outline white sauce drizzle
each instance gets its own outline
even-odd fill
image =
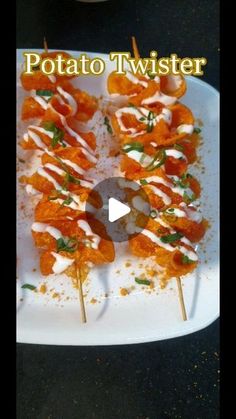
[[[65,159],[64,159],[60,157],[60,160],[67,165],[73,168],[78,174],[83,175],[85,172],[85,170],[84,170],[79,166],[75,163],[70,161],[71,160]],[[52,157],[55,157],[55,154],[54,153],[49,151],[50,150],[46,150],[46,153]]]
[[[37,232],[43,233],[46,232],[50,234],[51,236],[57,240],[63,236],[61,232],[57,229],[54,227],[44,223],[34,222],[31,227],[32,231]]]
[[[89,224],[84,220],[78,220],[77,223],[80,229],[81,229],[85,232],[86,236],[92,236],[91,247],[94,249],[98,249],[99,244],[101,239],[97,234],[93,233]]]
[[[91,155],[91,159],[93,157],[97,160],[94,155],[94,152],[89,146],[83,138],[68,125],[65,117],[57,111],[55,110],[53,106],[49,103],[48,106],[54,112],[59,115],[61,122],[65,129],[70,135],[76,139],[76,141],[82,145],[82,147],[86,149],[86,155],[89,153]]]
[[[32,125],[31,126],[30,124],[29,129],[34,129],[47,136],[51,139],[53,138],[54,134],[54,133],[43,128],[38,126]]]
[[[71,160],[66,159],[62,159],[61,157],[62,162],[71,167],[79,174],[82,175],[85,173],[85,170],[83,169],[75,163],[70,161]]]
[[[33,187],[33,186],[29,184],[27,184],[25,188],[26,192],[30,195],[37,195],[40,193],[34,188]]]
[[[131,128],[126,128],[122,121],[122,115],[125,114],[130,114],[135,116],[138,121],[140,118],[148,115],[147,110],[144,108],[125,107],[116,111],[115,113],[118,123],[120,127],[123,132],[127,132],[128,131],[132,133],[130,134],[135,134],[137,130],[135,128],[129,127]],[[143,112],[143,113],[141,112],[142,110]]]
[[[48,78],[52,83],[56,83],[56,77],[53,75],[48,75]]]
[[[180,75],[168,75],[167,78],[167,88],[168,90],[173,92],[177,90],[181,85],[182,83],[182,79]]]
[[[129,136],[133,138],[137,137],[141,135],[146,134],[146,131],[142,130],[143,131],[139,131],[130,135]]]
[[[168,215],[172,215],[174,216],[180,218],[186,217],[186,213],[183,211],[177,208],[171,208],[172,211],[170,212],[169,213],[167,209],[167,213]]]
[[[47,163],[43,166],[46,168],[50,169],[50,170],[55,172],[61,176],[63,176],[67,173],[66,172],[57,166],[50,163]],[[90,189],[94,186],[93,183],[85,180],[76,178],[77,179],[79,180],[81,186],[86,188]],[[50,176],[46,171],[47,175],[48,176],[42,174],[42,169],[39,173],[39,169],[38,172],[40,175],[45,177],[52,182],[52,178],[56,183],[53,183],[55,187],[55,185],[57,182],[55,180],[55,179]],[[67,194],[67,195],[71,192],[67,191],[62,191],[63,194]],[[55,189],[59,189],[62,187],[58,184],[56,185],[60,186]],[[75,196],[77,196],[76,194]]]
[[[73,97],[72,95],[71,95],[60,87],[59,85],[57,88],[57,90],[60,94],[62,96],[67,100],[72,110],[72,116],[76,114],[77,110],[77,103]]]
[[[185,155],[180,151],[173,149],[169,149],[165,150],[165,152],[167,156],[171,156],[175,158],[175,159],[179,159],[181,158],[185,160],[186,162],[187,160],[187,159]]]
[[[141,104],[146,105],[152,104],[156,102],[159,102],[167,106],[172,105],[177,101],[177,98],[172,96],[169,96],[164,94],[159,91],[157,91],[153,96],[143,99],[143,100],[141,103]]]
[[[172,202],[170,197],[162,191],[162,190],[151,184],[147,184],[149,185],[144,185],[144,188],[147,187],[153,191],[155,195],[156,195],[162,198],[163,201],[165,205],[169,205]]]
[[[157,176],[151,176],[146,178],[145,177],[145,181],[148,183],[154,182],[157,183],[162,184],[170,188],[172,188],[172,184],[167,181],[161,177]],[[139,182],[138,180],[137,183],[141,184],[140,180]]]
[[[53,111],[59,115],[62,122],[65,128],[69,133],[71,136],[75,137],[77,141],[84,145],[80,148],[82,152],[87,159],[93,163],[97,163],[97,159],[94,155],[94,153],[88,145],[85,140],[84,140],[74,131],[67,125],[66,120],[63,115],[62,115],[58,112],[49,104],[48,107],[50,107]],[[46,135],[50,138],[53,138],[54,134],[53,132],[48,131],[41,127],[35,126],[31,125],[33,126],[29,126],[29,128],[33,128]],[[44,148],[45,150],[45,145],[42,146],[43,142],[41,141],[40,137],[35,134],[34,138],[31,136],[33,140],[39,147],[40,148]],[[25,141],[28,141],[27,133],[26,135],[25,133],[23,137]],[[66,142],[65,140],[62,141]],[[79,167],[78,165],[77,168]]]
[[[64,204],[64,201],[63,199],[58,198],[58,199],[51,201],[54,203],[59,203],[61,205],[63,204],[65,206],[70,208],[74,210],[80,211],[82,211],[80,212],[85,211],[85,203],[80,202],[79,204],[75,202],[72,201],[72,202],[68,204]]]
[[[179,125],[176,130],[178,134],[186,133],[187,134],[192,134],[194,129],[194,126],[190,124],[181,124],[183,125]]]
[[[44,167],[40,167],[37,169],[37,173],[41,176],[45,178],[54,185],[54,186],[56,190],[60,190],[61,187],[57,181],[48,173],[42,168]]]
[[[68,125],[66,119],[63,115],[59,114],[60,116],[61,121],[65,129],[71,136],[75,138],[77,142],[81,144],[89,153],[93,155],[94,153],[92,149],[89,146],[85,140]]]
[[[198,260],[198,256],[197,255],[194,251],[190,250],[183,246],[178,246],[174,247],[167,243],[163,243],[160,239],[161,238],[157,237],[154,233],[149,230],[145,229],[143,230],[139,228],[136,228],[136,232],[140,232],[142,234],[146,236],[152,241],[159,246],[171,252],[172,252],[178,249],[181,253],[185,255],[190,259],[194,261],[196,261]],[[183,239],[182,237],[181,241],[185,241]],[[158,222],[161,224],[159,221]]]
[[[148,116],[150,111],[148,109],[141,107],[137,108],[131,107],[125,107],[116,111],[115,113],[117,120],[118,123],[122,132],[129,132],[131,137],[141,135],[141,133],[138,133],[136,129],[131,127],[127,128],[124,124],[122,120],[122,115],[125,114],[130,114],[134,116],[138,120],[140,120],[140,118],[146,118],[141,122],[147,125],[151,122],[154,127],[162,118],[167,124],[170,124],[172,119],[172,113],[169,109],[165,108],[163,108],[161,113],[160,114],[155,116],[151,121],[148,120]]]
[[[137,230],[139,230],[136,232],[139,232],[147,237],[153,242],[159,246],[164,248],[169,251],[172,252],[176,249],[175,248],[171,246],[171,245],[167,243],[163,243],[160,239],[160,238],[155,235],[154,233],[149,230],[145,229],[141,230],[143,229],[138,228]]]
[[[169,224],[164,221],[159,217],[154,220],[157,222],[165,228],[166,228],[170,229],[170,226],[169,225]],[[174,232],[175,231],[171,229],[173,231],[170,232]]]
[[[134,84],[139,84],[143,86],[145,88],[147,88],[148,87],[148,83],[144,81],[141,80],[135,76],[131,73],[130,72],[126,72],[126,78]]]
[[[46,110],[48,105],[47,101],[38,95],[37,96],[35,92],[34,94],[32,94],[33,99],[45,110]]]
[[[74,259],[72,259],[66,258],[66,257],[54,252],[51,252],[51,253],[54,257],[56,259],[54,265],[53,263],[52,269],[55,274],[59,274],[61,273],[74,263]]]
[[[63,176],[67,173],[66,172],[57,166],[50,163],[46,163],[44,166],[44,167],[49,169],[54,172],[55,172],[61,176]]]
[[[46,147],[45,145],[39,136],[35,133],[29,129],[28,132],[28,134],[37,146],[42,149],[45,149]]]
[[[148,155],[142,152],[135,150],[131,150],[125,154],[132,159],[138,162],[143,167],[144,167],[149,164],[153,161],[153,158],[152,158]]]
[[[160,82],[160,77],[159,76],[155,76],[154,79],[150,79],[149,75],[146,74],[142,76],[144,77],[148,80],[151,81],[149,80],[155,81],[158,85]]]
[[[185,255],[190,259],[197,262],[198,258],[197,254],[193,251],[190,250],[183,246],[178,246],[178,250]]]

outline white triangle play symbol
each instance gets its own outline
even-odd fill
[[[109,198],[108,205],[108,218],[110,222],[113,222],[130,213],[131,209],[126,205],[114,198]]]

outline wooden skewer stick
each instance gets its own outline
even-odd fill
[[[85,308],[83,293],[82,283],[81,272],[79,265],[76,262],[76,268],[77,284],[79,292],[79,298],[80,302],[81,314],[82,323],[86,323],[87,321],[86,313]]]
[[[187,317],[185,305],[184,299],[182,286],[181,282],[181,278],[179,277],[176,278],[178,289],[178,293],[181,309],[183,321],[187,321]]]
[[[48,51],[48,45],[47,44],[46,37],[44,37],[43,43],[45,52],[47,55]]]
[[[132,38],[132,47],[135,60],[136,59],[140,58],[139,50],[138,49],[136,39],[133,35]]]

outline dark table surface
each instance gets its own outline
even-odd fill
[[[219,322],[217,319],[210,327],[191,335],[171,340],[141,345],[110,347],[65,347],[17,344],[18,419],[111,419],[115,418],[134,419],[163,419],[167,418],[186,419],[218,419],[219,355]],[[219,0],[111,0],[105,3],[91,4],[81,3],[74,0],[17,0],[17,48],[42,48],[42,40],[45,35],[50,48],[105,52],[130,50],[130,37],[135,34],[142,55],[147,57],[151,49],[157,50],[160,56],[167,56],[171,53],[176,53],[181,57],[206,57],[208,61],[203,78],[218,89],[219,85]]]

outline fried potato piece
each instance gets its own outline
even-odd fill
[[[56,91],[56,86],[63,82],[76,76],[59,75],[55,75],[56,81],[54,84],[49,77],[41,72],[40,69],[36,69],[32,75],[27,75],[23,71],[20,77],[21,82],[22,86],[25,90],[50,90],[54,92]],[[57,55],[60,54],[67,59],[71,58],[71,55],[63,51],[55,51],[51,52],[45,52],[41,54],[41,59],[48,58],[56,58]]]
[[[109,263],[113,261],[115,256],[113,243],[107,234],[105,228],[98,220],[93,219],[88,221],[91,227],[92,226],[96,225],[96,231],[102,231],[103,235],[101,238],[97,249],[86,246],[84,241],[88,240],[89,236],[86,236],[83,230],[78,227],[77,221],[51,221],[50,225],[60,230],[64,237],[72,237],[78,241],[78,248],[73,252],[60,251],[59,254],[68,258],[75,260],[81,267],[85,266],[89,261],[97,265],[105,263]],[[56,260],[51,251],[57,252],[57,242],[49,233],[45,232],[41,233],[32,231],[36,246],[48,249],[41,255],[40,264],[40,268],[43,275],[48,275],[53,273],[53,266]],[[75,271],[71,270],[70,275],[75,277],[76,273]]]
[[[107,85],[108,91],[110,94],[114,94],[114,93],[122,95],[130,95],[137,94],[141,92],[143,88],[140,84],[135,84],[130,81],[125,75],[119,75],[115,73],[117,72],[113,72],[108,75]]]
[[[95,97],[90,95],[86,92],[76,88],[72,85],[68,82],[64,83],[60,83],[60,87],[66,92],[70,94],[75,101],[77,105],[77,109],[74,115],[74,110],[71,106],[69,101],[63,96],[63,102],[61,102],[59,95],[60,92],[57,89],[58,85],[52,89],[46,89],[55,92],[48,102],[48,105],[52,106],[57,112],[66,117],[73,116],[77,120],[82,122],[86,122],[93,117],[98,108],[98,102]],[[26,97],[23,102],[22,111],[22,119],[25,120],[30,118],[34,118],[41,117],[45,114],[46,110],[32,97]]]

